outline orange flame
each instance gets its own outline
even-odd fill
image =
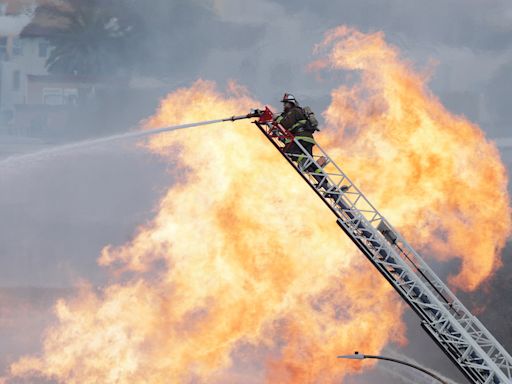
[[[458,274],[449,279],[455,287],[473,290],[501,265],[500,254],[511,231],[511,221],[506,171],[495,145],[487,140],[480,128],[461,116],[455,116],[446,110],[439,101],[425,86],[427,76],[416,73],[407,62],[400,60],[397,49],[386,44],[381,33],[365,34],[346,27],[339,27],[329,32],[322,44],[317,47],[317,52],[327,52],[327,57],[316,62],[310,67],[317,70],[328,67],[333,69],[358,70],[361,75],[360,81],[352,87],[342,86],[332,92],[332,103],[325,113],[326,122],[331,129],[328,140],[329,146],[335,148],[338,157],[344,160],[344,168],[351,175],[391,222],[399,225],[404,235],[428,254],[441,260],[460,259],[461,267]]]
[[[253,125],[241,122],[188,130],[152,138],[148,147],[168,158],[173,167],[174,183],[160,203],[159,212],[151,225],[142,229],[131,243],[116,249],[105,248],[99,261],[101,265],[121,268],[136,275],[128,283],[112,285],[99,294],[87,290],[73,302],[60,302],[56,308],[60,324],[49,332],[45,339],[43,357],[26,357],[11,366],[11,373],[16,376],[34,373],[69,383],[196,382],[328,382],[361,369],[359,364],[340,364],[335,355],[356,348],[378,351],[391,340],[403,342],[402,306],[390,287],[374,273],[341,232],[330,213]],[[157,114],[146,122],[147,127],[171,125],[242,113],[259,104],[232,83],[226,95],[219,93],[212,82],[198,81],[191,88],[177,90],[163,101]],[[241,372],[236,371],[239,365],[248,367]]]
[[[124,279],[98,292],[85,286],[77,299],[59,302],[56,311],[59,323],[45,334],[42,356],[26,356],[11,366],[11,376],[42,376],[68,383],[167,383],[171,382],[246,383],[313,383],[332,382],[361,369],[360,363],[341,363],[334,356],[357,349],[378,353],[389,341],[404,342],[400,300],[387,283],[377,275],[335,224],[333,216],[255,127],[245,121],[176,132],[152,138],[147,147],[170,160],[173,184],[160,202],[157,215],[128,245],[104,249],[98,263],[115,271],[126,271]],[[495,150],[469,122],[449,115],[423,87],[423,79],[398,60],[395,50],[385,45],[380,35],[365,35],[344,28],[330,32],[320,49],[332,47],[328,59],[315,65],[363,70],[363,82],[352,89],[340,88],[333,93],[333,102],[325,115],[331,130],[321,137],[347,170],[395,224],[424,246],[434,230],[442,231],[446,239],[433,248],[446,258],[471,220],[489,219],[485,212],[475,216],[480,200],[469,205],[469,193],[461,194],[463,187],[480,197],[493,197],[505,212],[503,185],[506,181]],[[162,103],[156,115],[146,122],[146,127],[171,125],[240,114],[259,104],[248,96],[245,90],[231,83],[225,94],[218,91],[213,83],[201,80],[189,87],[172,92]],[[463,253],[463,269],[454,281],[463,285],[476,276],[483,280],[497,265],[497,251],[510,227],[507,220],[484,232],[493,237],[485,240],[479,231],[478,240],[494,246],[490,253]],[[492,174],[490,165],[477,163],[466,154],[477,145],[500,172]],[[488,274],[471,267],[483,263],[473,256],[492,258]],[[458,138],[448,125],[456,123],[464,138]],[[440,167],[449,167],[447,174],[439,174]],[[484,178],[490,185],[475,187]],[[422,145],[431,135],[435,140],[428,145]],[[367,102],[355,98],[368,93]],[[483,252],[491,245],[478,244]],[[354,124],[354,133],[346,129]]]

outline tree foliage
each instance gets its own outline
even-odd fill
[[[114,74],[121,69],[126,69],[127,59],[129,55],[130,45],[136,35],[137,27],[137,19],[134,13],[130,12],[130,7],[120,0],[60,0],[38,7],[38,13],[46,16],[51,19],[56,27],[55,33],[50,34],[49,41],[53,48],[47,60],[47,68],[51,73],[70,74],[85,76],[97,76]]]

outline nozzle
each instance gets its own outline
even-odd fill
[[[252,118],[259,117],[261,116],[263,112],[261,110],[257,109],[252,109],[249,114],[245,115],[237,116],[233,116],[225,119],[222,121],[235,121],[239,120]]]
[[[261,117],[263,113],[264,112],[259,109],[254,109],[250,111],[250,113],[246,116],[249,118],[257,117]]]

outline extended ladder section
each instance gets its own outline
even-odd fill
[[[312,156],[302,144],[280,125],[273,122],[272,112],[267,108],[255,123],[259,128],[337,217],[337,223],[356,245],[418,315],[420,317],[422,326],[427,332],[472,383],[512,383],[512,357],[484,326],[457,298],[431,269],[422,258],[377,210],[341,169],[317,143]],[[293,142],[296,146],[294,151],[288,151]]]

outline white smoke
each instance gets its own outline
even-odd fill
[[[18,36],[26,26],[30,24],[33,19],[35,12],[35,5],[23,9],[23,12],[17,15],[0,15],[0,36]]]

